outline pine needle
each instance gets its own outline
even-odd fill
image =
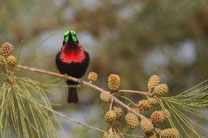
[[[205,137],[199,132],[198,132],[196,128],[200,128],[205,130],[207,131],[208,129],[204,127],[195,121],[194,122],[193,118],[201,120],[205,123],[206,122],[208,122],[208,109],[207,111],[208,105],[208,80],[205,80],[205,81],[197,85],[186,91],[175,96],[169,97],[165,97],[161,98],[164,103],[165,106],[170,110],[173,117],[176,121],[175,125],[176,124],[178,123],[181,129],[177,129],[180,130],[182,130],[188,137],[193,137],[193,135],[190,136],[190,133],[188,132],[193,132],[193,134],[197,137]]]
[[[6,137],[10,136],[10,123],[11,123],[16,134],[18,138],[23,137],[39,137],[37,138],[46,137],[58,137],[58,134],[54,124],[53,118],[55,118],[55,116],[44,109],[37,104],[40,103],[50,109],[52,109],[44,90],[40,87],[38,82],[35,81],[28,78],[22,77],[24,78],[15,78],[16,82],[13,86],[7,82],[3,82],[2,86],[0,89],[0,104],[1,108],[0,113],[0,127],[1,137]],[[19,93],[23,95],[28,99],[32,99],[33,103],[29,102],[18,95],[18,93]]]

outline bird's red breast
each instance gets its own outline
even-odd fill
[[[61,51],[60,58],[62,61],[62,62],[67,63],[82,63],[84,61],[85,57],[85,52],[82,46],[78,44],[70,43],[72,44],[67,44],[62,47]]]

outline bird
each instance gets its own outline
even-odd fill
[[[88,52],[85,51],[82,45],[80,45],[75,31],[71,30],[72,31],[68,31],[64,32],[64,38],[61,50],[59,51],[58,52],[56,56],[56,64],[57,68],[61,74],[63,74],[67,76],[71,76],[77,78],[81,78],[85,73],[88,67],[90,59]],[[69,85],[68,92],[68,97],[67,102],[77,104],[79,100],[78,98],[76,86],[78,85],[78,83],[70,80],[66,80],[67,85]]]

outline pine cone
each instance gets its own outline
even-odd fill
[[[166,109],[162,109],[161,112],[163,116],[164,120],[166,120],[171,117],[171,115],[170,111],[169,111]]]
[[[96,81],[98,76],[97,73],[94,72],[90,72],[88,75],[88,79],[91,81]]]
[[[113,91],[117,91],[119,89],[120,85],[120,77],[118,75],[112,74],[108,77],[108,85],[109,89]]]
[[[152,75],[149,80],[147,86],[148,84],[148,88],[151,89],[158,85],[159,85],[160,81],[160,80],[159,76],[155,75]]]
[[[101,100],[105,102],[109,102],[111,100],[111,96],[113,96],[109,93],[111,92],[104,91],[102,93],[101,91],[100,98]]]
[[[154,131],[154,127],[152,123],[149,119],[145,118],[144,117],[141,121],[141,126],[142,130],[146,133],[150,133]]]
[[[169,129],[165,129],[161,131],[160,135],[165,138],[178,138],[179,137],[177,129],[173,128],[167,128]]]
[[[150,118],[153,124],[160,123],[162,123],[164,120],[163,113],[162,115],[161,111],[154,111],[151,116]]]
[[[133,129],[139,127],[139,121],[136,115],[132,113],[128,113],[125,117],[126,122],[129,127],[129,128]]]
[[[8,56],[10,57],[7,57],[8,69],[9,71],[13,71],[13,69],[17,66],[17,62],[16,57],[12,56]]]
[[[151,105],[158,106],[159,104],[159,103],[156,98],[150,98],[148,99]]]
[[[160,96],[163,95],[167,94],[169,90],[168,91],[168,87],[167,84],[161,84],[157,86],[154,88],[154,93]]]
[[[140,110],[140,111],[144,111],[152,109],[152,106],[148,100],[141,100],[140,102],[139,100],[138,107]]]
[[[2,57],[3,56],[6,58],[11,54],[14,49],[13,45],[11,43],[7,42],[6,41],[3,45],[2,43],[2,47],[0,49]]]
[[[106,112],[105,116],[105,120],[109,123],[111,124],[116,121],[117,117],[116,112],[112,110],[108,110],[110,111]]]
[[[113,110],[116,112],[117,116],[117,121],[121,121],[123,117],[123,111],[121,107],[118,107],[114,106]]]

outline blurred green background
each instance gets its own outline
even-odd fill
[[[175,95],[207,79],[208,73],[208,66],[207,62],[208,56],[208,0],[121,0],[75,0],[77,1],[64,0],[0,0],[0,43],[7,41],[11,42],[15,47],[15,55],[20,55],[20,63],[26,65],[52,71],[58,72],[55,65],[55,58],[57,51],[61,49],[64,31],[69,30],[76,30],[79,41],[90,54],[91,61],[87,72],[93,71],[97,73],[99,78],[95,84],[103,88],[107,89],[107,78],[110,73],[120,74],[121,80],[121,89],[147,90],[147,82],[149,77],[154,74],[158,74],[161,78],[162,82],[168,84],[170,91],[169,95]],[[75,105],[66,104],[67,88],[57,85],[49,88],[57,95],[48,95],[51,102],[55,104],[60,104],[61,106],[54,105],[54,109],[78,120],[103,129],[108,129],[108,124],[104,122],[104,113],[109,107],[99,101],[99,93],[92,89],[85,87],[78,88],[80,100],[79,104]],[[101,137],[101,133],[77,125],[73,123],[60,118],[60,121],[66,133],[66,135],[60,129],[60,136],[77,138],[86,137]],[[43,83],[56,78],[48,76],[29,72],[23,74]],[[42,42],[41,46],[25,56],[22,56]],[[137,95],[133,97],[126,95],[133,98],[135,102],[144,97]],[[137,129],[133,131],[127,131],[130,133],[142,135]],[[86,80],[87,73],[82,79]],[[60,80],[61,83],[64,84],[64,80]],[[202,132],[205,136],[207,132]],[[47,40],[44,39],[50,36]]]

